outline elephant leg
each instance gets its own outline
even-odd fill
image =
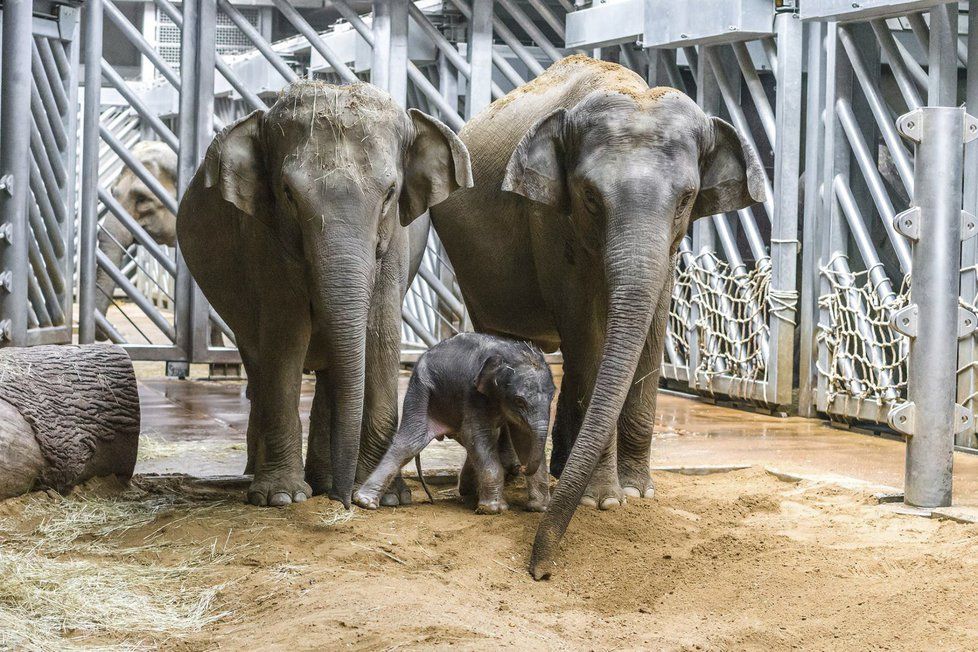
[[[304,479],[301,451],[301,427],[298,408],[301,384],[302,369],[309,337],[309,323],[294,317],[303,313],[294,305],[282,305],[282,301],[271,300],[262,307],[259,350],[255,360],[259,373],[254,388],[250,420],[258,425],[256,433],[255,477],[248,491],[249,502],[256,505],[282,506],[304,500],[313,493]]]
[[[475,513],[484,514],[497,514],[509,509],[503,494],[505,479],[505,470],[500,459],[498,441],[488,430],[482,429],[480,433],[465,438],[470,444],[467,457],[472,459],[477,486],[478,502]]]
[[[513,443],[508,426],[504,425],[500,427],[499,447],[499,457],[506,474],[506,479],[510,479],[519,475],[521,465],[520,460]]]
[[[660,296],[650,331],[631,386],[618,421],[618,451],[617,468],[619,480],[627,496],[650,498],[654,496],[654,486],[650,474],[650,456],[659,381],[665,334],[672,294],[672,274]]]
[[[326,494],[332,488],[332,480],[330,450],[330,429],[332,409],[331,391],[327,373],[320,371],[316,373],[316,387],[311,411],[305,468],[305,480],[310,486],[314,495]]]
[[[400,308],[402,301],[399,255],[383,260],[369,316],[366,352],[364,407],[357,472],[357,480],[362,484],[378,465],[390,446],[397,430],[398,418],[398,377],[400,357]],[[399,471],[380,501],[385,507],[411,503],[411,493]]]
[[[260,405],[256,398],[256,392],[259,370],[257,365],[244,348],[239,350],[248,380],[245,391],[246,397],[250,402],[252,416]],[[254,474],[257,459],[258,431],[260,419],[249,418],[246,437],[247,447],[247,458],[244,474]]]
[[[532,475],[525,475],[528,499],[525,507],[526,511],[541,512],[545,511],[550,499],[549,486],[549,474],[545,456],[537,469]],[[519,473],[523,462],[528,462],[534,455],[534,448],[542,444],[525,433],[516,432],[515,437],[513,429],[505,429],[501,432],[500,441],[500,457],[505,449],[503,445],[504,435],[511,445],[508,449],[516,453],[517,474]],[[507,478],[510,468],[504,459],[502,464],[507,471]]]
[[[478,482],[476,477],[474,464],[470,456],[467,454],[459,474],[458,485],[458,492],[460,497],[464,498],[476,495],[478,488]]]
[[[401,479],[400,472],[402,467],[412,458],[419,454],[433,438],[428,423],[428,409],[429,391],[417,377],[412,377],[404,401],[404,420],[379,464],[354,495],[354,502],[363,507],[375,510],[379,504],[385,504],[381,495],[395,479]],[[402,499],[399,504],[407,502]]]

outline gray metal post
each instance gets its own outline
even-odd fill
[[[19,345],[25,342],[28,323],[28,241],[29,237],[27,215],[29,197],[32,61],[32,2],[28,0],[15,0],[4,3],[2,37],[2,88],[0,92],[0,196],[0,346],[7,344]]]
[[[396,102],[401,106],[406,106],[407,100],[408,39],[409,19],[408,4],[409,0],[390,0],[390,37],[388,81],[388,91]]]
[[[962,339],[958,351],[959,367],[965,369],[958,377],[957,395],[960,401],[973,410],[975,396],[978,391],[978,368],[974,367],[978,353],[975,335]],[[978,1],[969,4],[969,24],[977,27],[968,29],[968,57],[965,108],[972,114],[978,114]],[[970,302],[978,296],[978,271],[975,267],[978,263],[978,238],[970,238],[962,244],[960,295]],[[978,142],[971,142],[965,149],[964,210],[978,216]],[[973,448],[978,447],[978,439],[974,428],[956,435],[956,445]]]
[[[373,36],[373,46],[371,62],[370,80],[373,85],[385,90],[389,90],[390,78],[391,8],[391,0],[374,0],[372,10],[372,19],[371,28]]]
[[[796,321],[796,267],[797,255],[799,179],[801,154],[802,78],[804,52],[803,43],[803,26],[797,16],[789,13],[781,13],[776,16],[775,25],[778,41],[778,57],[774,188],[771,242],[772,276],[769,292],[773,305],[769,319],[773,357],[768,360],[768,380],[770,390],[764,394],[767,399],[779,405],[791,404],[793,363],[794,332]]]
[[[800,416],[815,417],[815,388],[817,380],[815,365],[816,346],[815,331],[815,319],[817,312],[817,302],[818,272],[816,264],[816,248],[815,231],[817,216],[821,203],[821,196],[818,190],[823,167],[824,145],[825,58],[824,51],[826,23],[818,21],[808,24],[807,119],[805,141],[804,209],[802,230],[801,297],[799,314],[801,332],[799,358],[799,382],[798,411]]]
[[[933,508],[951,505],[954,436],[960,431],[973,428],[973,413],[955,402],[958,338],[969,337],[975,328],[976,315],[958,307],[961,239],[974,234],[975,217],[962,212],[963,143],[978,137],[978,122],[957,104],[957,5],[942,5],[932,8],[929,59],[928,107],[914,110],[897,120],[902,135],[915,143],[914,206],[896,218],[899,232],[914,241],[912,258],[913,274],[910,305],[892,315],[892,327],[911,338],[908,374],[908,401],[889,412],[890,425],[907,436],[904,502],[915,507]]]
[[[78,269],[79,279],[79,311],[78,330],[80,343],[92,343],[95,337],[96,248],[97,250],[99,161],[100,139],[99,130],[101,83],[102,75],[99,63],[102,57],[103,0],[90,0],[84,6],[85,62],[84,105],[83,110],[83,143],[81,173],[81,206],[80,249]]]
[[[897,218],[902,233],[916,240],[913,249],[913,280],[910,305],[894,314],[892,321],[894,328],[911,338],[908,383],[908,401],[890,411],[889,420],[892,427],[908,435],[906,455],[905,503],[925,508],[948,506],[951,502],[953,448],[955,433],[972,425],[971,412],[955,403],[957,342],[959,336],[969,336],[974,329],[975,315],[963,310],[959,315],[958,298],[962,218],[975,220],[961,211],[962,194],[963,146],[967,119],[969,140],[978,135],[978,124],[959,107],[926,107],[902,116],[898,123],[902,133],[916,142],[915,207]]]
[[[468,31],[467,59],[470,66],[470,75],[467,92],[465,111],[467,121],[491,103],[492,72],[492,34],[493,0],[483,0],[473,3],[471,16],[469,20]]]

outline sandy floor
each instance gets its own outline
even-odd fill
[[[181,649],[423,649],[440,648],[759,650],[978,649],[978,620],[975,616],[978,534],[975,526],[900,515],[876,504],[869,492],[814,482],[784,482],[758,468],[701,476],[657,473],[657,496],[613,512],[579,511],[564,542],[558,570],[550,582],[534,583],[524,570],[538,515],[519,511],[523,493],[512,487],[513,511],[500,516],[477,516],[442,486],[438,503],[349,515],[322,497],[282,510],[261,510],[241,505],[242,489],[187,481],[137,481],[137,489],[80,492],[67,507],[83,505],[89,517],[66,538],[66,526],[50,520],[66,512],[60,499],[37,494],[0,504],[0,560],[21,550],[55,563],[86,560],[99,568],[165,573],[174,583],[157,585],[150,579],[87,589],[96,603],[98,591],[116,591],[146,613],[197,615],[154,632],[151,623],[132,625],[108,613],[92,632],[73,626],[72,642]],[[17,595],[0,581],[0,620]],[[105,505],[125,506],[124,516],[106,516]],[[61,531],[58,546],[38,535]],[[52,596],[72,589],[53,580]]]

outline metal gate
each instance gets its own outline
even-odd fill
[[[649,83],[684,89],[707,113],[728,119],[745,137],[764,163],[766,196],[764,203],[731,213],[698,220],[680,246],[671,312],[666,337],[663,376],[701,394],[749,401],[775,409],[792,404],[794,337],[797,299],[798,209],[803,97],[802,75],[803,51],[802,25],[791,12],[776,13],[772,2],[749,2],[735,10],[713,2],[710,7],[654,0],[645,3],[646,25],[644,39],[649,55]],[[641,54],[634,51],[625,63]]]
[[[70,342],[72,338],[76,125],[78,10],[73,5],[45,6],[37,2],[4,2],[0,104],[0,242],[0,344],[26,345]]]

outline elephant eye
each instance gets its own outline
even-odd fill
[[[695,191],[687,190],[682,196],[677,207],[676,216],[677,221],[685,217],[687,210],[690,206],[692,200],[695,195]]]
[[[284,194],[287,200],[294,205],[295,203],[295,199],[292,191],[290,185],[284,185]]]
[[[395,184],[392,184],[388,189],[384,198],[384,206],[387,206],[393,198],[396,190]]]
[[[584,190],[583,196],[585,207],[591,214],[597,214],[600,210],[600,200],[596,191],[590,188]]]

